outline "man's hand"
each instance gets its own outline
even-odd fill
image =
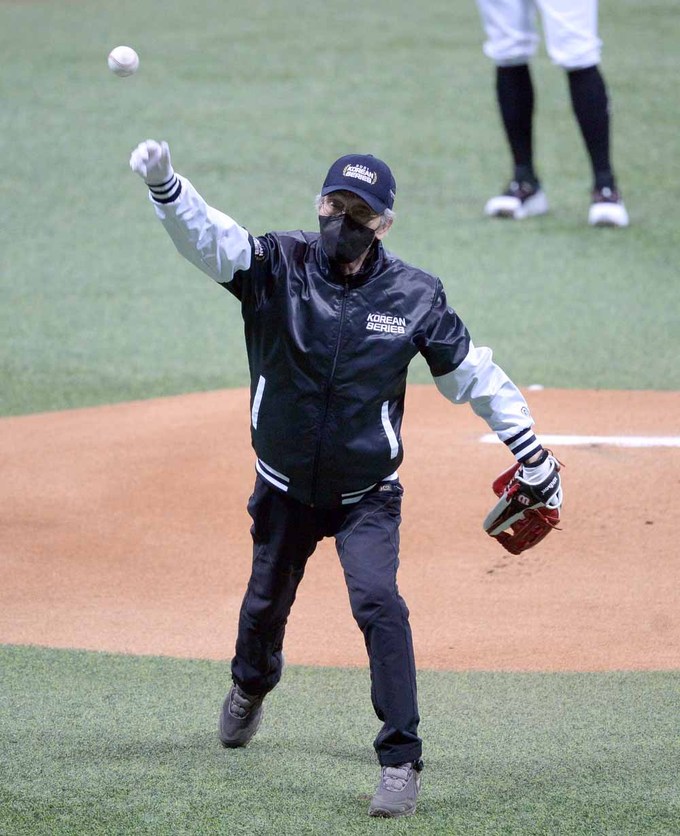
[[[139,144],[132,152],[129,163],[132,170],[145,180],[148,186],[160,186],[169,183],[174,175],[167,141],[160,142],[150,139]]]
[[[560,522],[560,508],[562,504],[562,488],[559,474],[560,464],[549,451],[544,451],[533,464],[515,465],[499,476],[493,483],[492,487],[499,500],[484,520],[484,528],[489,535],[497,539],[502,546],[513,554],[518,554],[540,542]]]

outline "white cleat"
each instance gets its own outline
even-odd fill
[[[486,216],[520,220],[528,217],[546,214],[549,208],[547,198],[540,186],[522,182],[512,181],[504,194],[491,198],[485,205],[484,212]]]
[[[629,216],[624,204],[617,190],[606,187],[593,192],[591,205],[589,209],[588,218],[589,225],[594,226],[625,227],[629,226]]]

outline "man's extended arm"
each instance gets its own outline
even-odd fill
[[[149,195],[157,214],[181,255],[220,284],[225,285],[231,281],[235,272],[248,269],[251,263],[252,247],[248,232],[229,216],[207,205],[190,181],[174,172],[167,143],[147,140],[138,145],[130,156],[130,168],[142,177],[149,188]]]

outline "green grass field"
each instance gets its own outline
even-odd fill
[[[493,96],[492,68],[481,53],[481,30],[473,0],[336,4],[294,0],[283,3],[198,0],[190,8],[176,0],[93,0],[89,2],[0,3],[0,43],[3,59],[0,147],[4,159],[0,219],[0,282],[4,303],[0,311],[0,413],[17,414],[246,384],[246,368],[238,306],[219,288],[180,259],[152,213],[142,182],[126,167],[131,148],[147,136],[168,139],[176,168],[191,178],[207,199],[258,234],[270,229],[315,228],[314,197],[331,161],[348,150],[365,149],[386,158],[398,181],[397,222],[386,243],[401,256],[442,276],[453,304],[469,326],[477,343],[493,345],[499,361],[519,383],[569,387],[680,388],[680,331],[677,270],[678,231],[677,138],[680,125],[675,83],[680,67],[677,1],[609,0],[601,4],[601,29],[605,44],[604,69],[612,98],[614,159],[632,218],[630,230],[593,230],[584,226],[591,178],[562,75],[541,52],[535,63],[537,161],[555,212],[522,228],[482,218],[482,205],[508,178],[510,167]],[[105,67],[108,50],[119,42],[135,45],[143,62],[138,76],[118,80]],[[412,380],[428,381],[425,364],[414,364]]]
[[[542,52],[535,61],[537,163],[555,211],[523,226],[485,221],[481,207],[510,174],[474,0],[339,4],[262,0],[0,2],[2,180],[0,186],[0,415],[9,416],[247,384],[238,305],[177,256],[153,214],[142,183],[127,169],[130,150],[147,136],[169,140],[176,169],[190,177],[207,199],[258,234],[270,229],[315,228],[313,201],[330,161],[351,150],[371,151],[389,161],[398,181],[397,220],[386,244],[401,256],[439,275],[477,343],[494,346],[497,359],[518,383],[580,388],[679,389],[678,219],[677,104],[680,28],[677,1],[604,0],[600,5],[605,71],[613,106],[614,160],[633,223],[629,230],[590,230],[586,225],[590,173],[569,104],[565,79]],[[224,664],[9,647],[0,649],[0,834],[364,834],[679,834],[679,673],[543,675],[421,673],[420,690],[427,764],[419,813],[412,821],[370,821],[364,814],[378,775],[370,744],[378,728],[369,706],[367,672],[289,668],[282,686],[269,697],[267,722],[249,750],[227,753],[218,747],[213,727],[229,674]],[[116,79],[106,69],[106,53],[121,42],[139,50],[143,68],[133,79]],[[425,365],[414,364],[411,380],[427,382]]]
[[[2,711],[0,715],[0,834],[23,834],[338,834],[400,833],[443,834],[619,834],[631,836],[680,833],[680,793],[677,782],[680,745],[677,723],[680,673],[530,674],[421,672],[419,684],[423,734],[428,742],[422,799],[416,818],[397,822],[371,820],[365,813],[378,776],[370,744],[380,727],[370,708],[367,672],[290,668],[267,702],[263,726],[249,749],[225,751],[216,739],[216,720],[228,677],[227,664],[10,647],[0,650]]]

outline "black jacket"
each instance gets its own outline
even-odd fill
[[[224,284],[241,302],[251,379],[252,439],[261,474],[305,504],[327,506],[339,504],[393,473],[402,461],[401,429],[408,365],[418,352],[422,353],[435,377],[454,370],[467,355],[470,341],[468,332],[456,313],[448,307],[440,280],[397,259],[376,242],[365,271],[347,280],[333,272],[316,233],[271,233],[252,242],[254,256],[249,269],[235,272],[233,280]]]
[[[541,447],[531,429],[533,421],[522,394],[494,361],[490,349],[474,347],[462,321],[447,304],[441,280],[390,255],[377,241],[361,273],[346,281],[332,269],[321,246],[318,233],[295,232],[271,233],[255,239],[230,217],[207,205],[188,180],[178,176],[166,190],[170,197],[150,196],[155,210],[180,253],[240,300],[251,376],[251,430],[259,474],[271,484],[305,504],[328,507],[356,502],[379,481],[392,477],[403,458],[401,432],[408,365],[418,352],[423,355],[442,394],[455,403],[469,403],[521,462]]]

